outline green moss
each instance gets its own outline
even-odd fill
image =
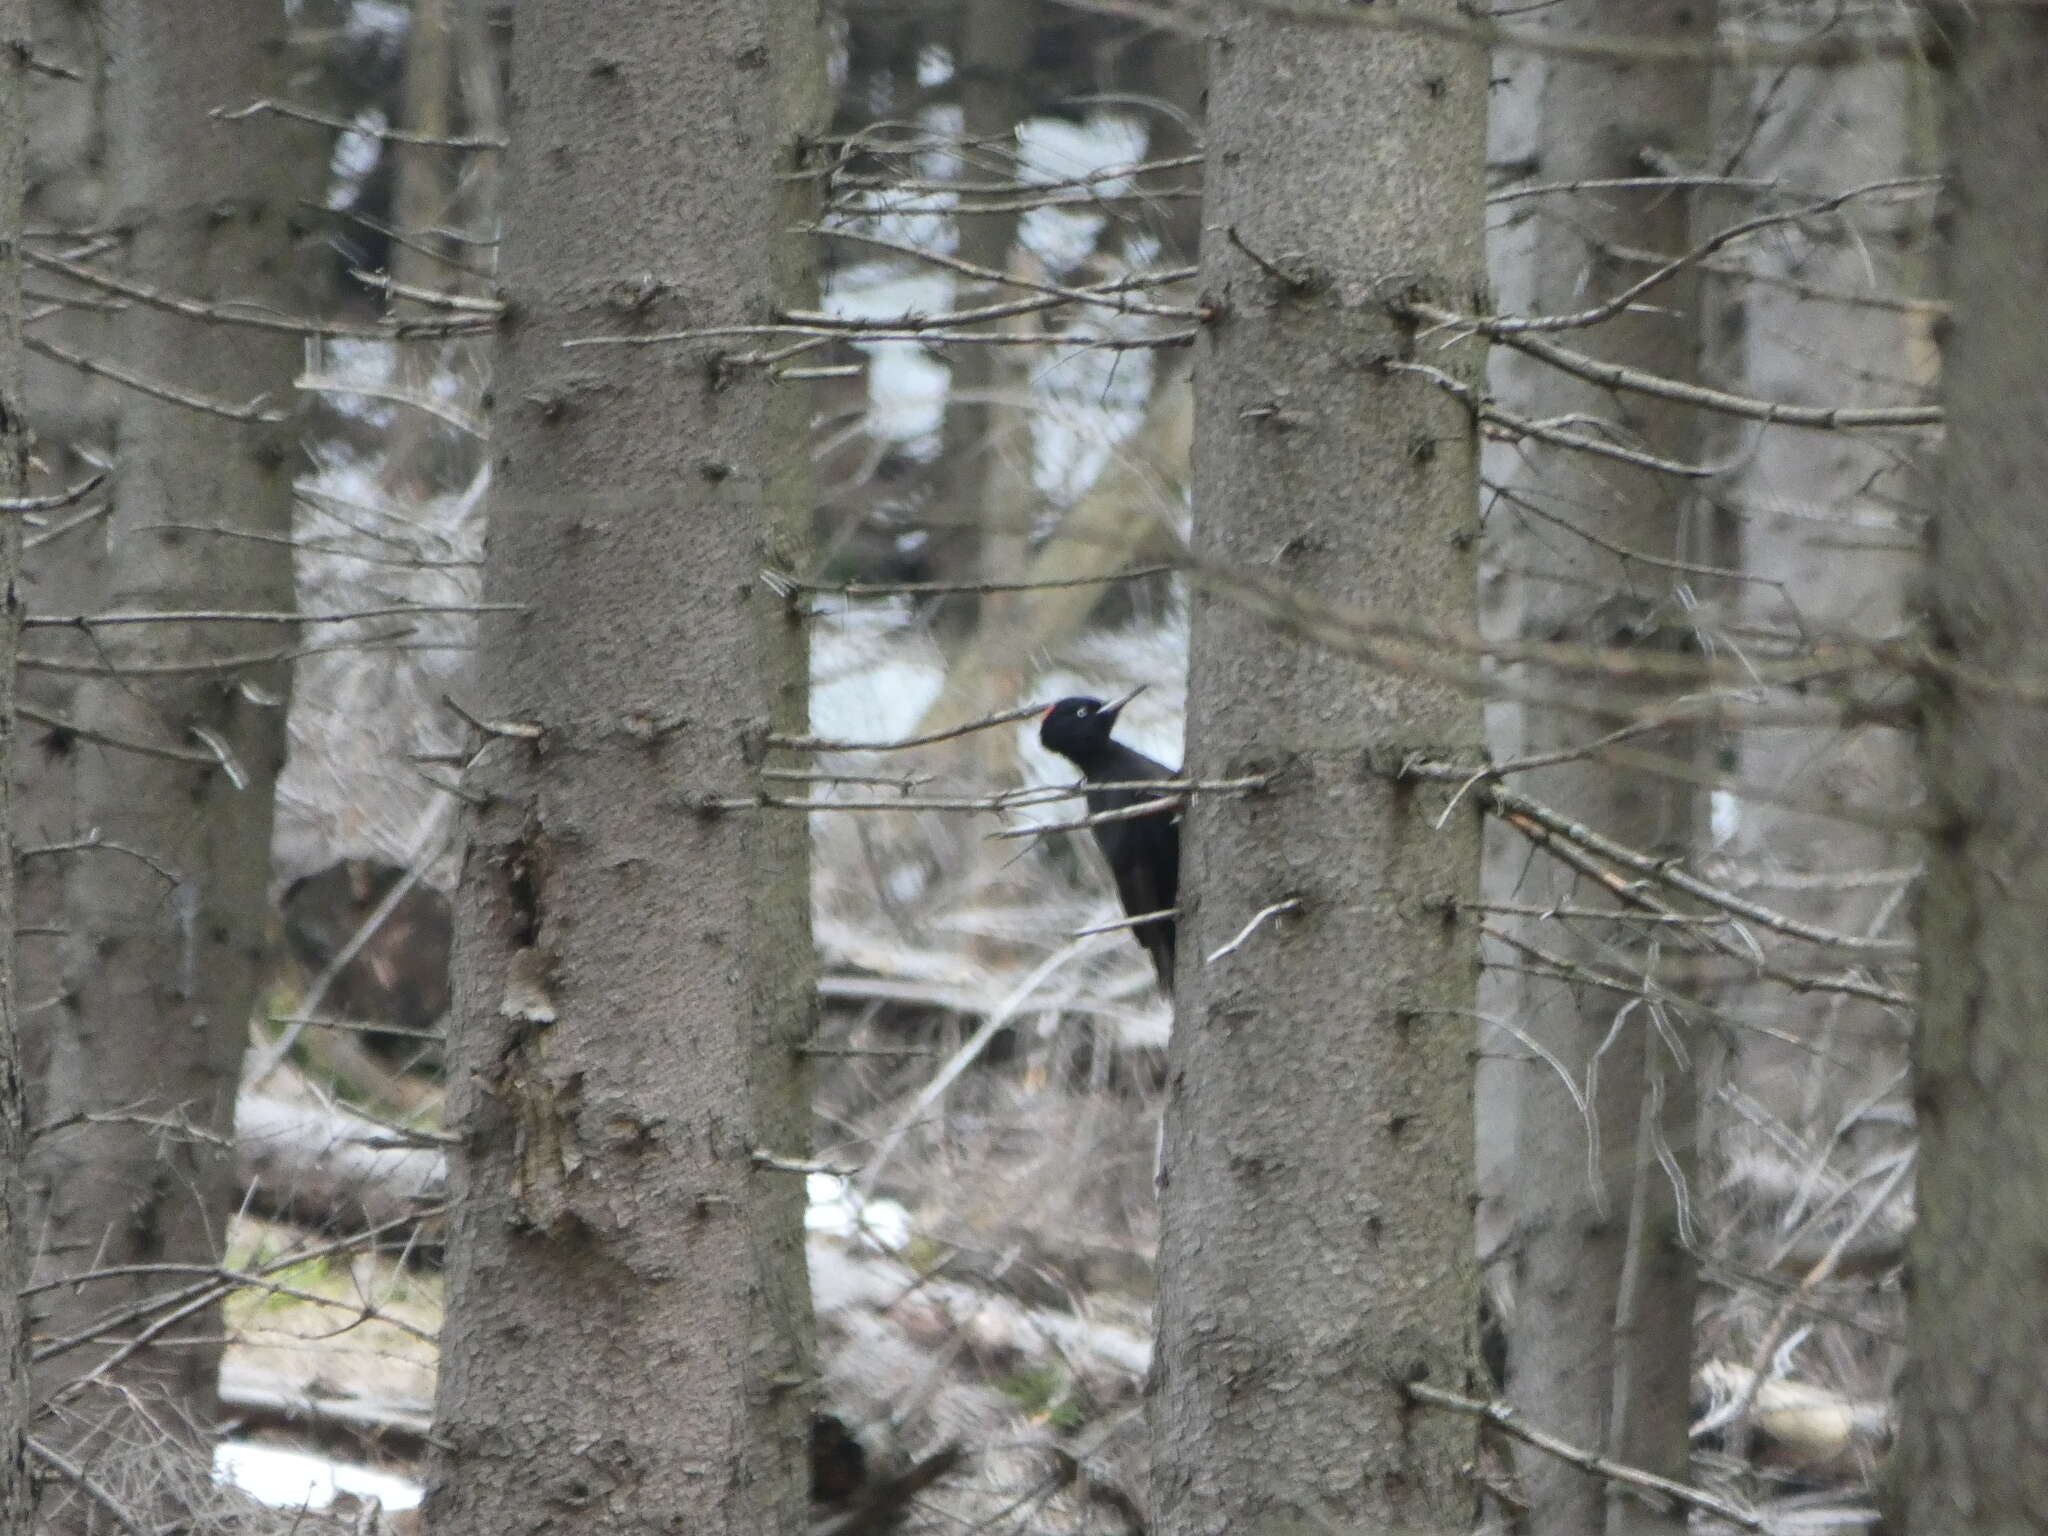
[[[997,1389],[1014,1402],[1029,1416],[1062,1432],[1073,1432],[1089,1421],[1091,1405],[1085,1391],[1062,1366],[1055,1363],[1023,1367],[996,1381]]]

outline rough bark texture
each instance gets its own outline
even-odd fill
[[[1932,687],[1928,701],[1926,770],[1938,828],[1930,843],[1923,919],[1924,1011],[1915,1086],[1920,1134],[1920,1217],[1910,1244],[1910,1332],[1898,1472],[1907,1531],[1922,1533],[2039,1531],[2048,1521],[2048,1425],[2041,1385],[2048,1377],[2048,1266],[2048,1039],[2039,1012],[2048,977],[2040,914],[2048,898],[2048,835],[2041,765],[2048,760],[2048,710],[1999,686],[2015,679],[2034,691],[2048,674],[2048,524],[2040,514],[2048,451],[2039,420],[2040,381],[2048,371],[2048,269],[2042,165],[2048,162],[2048,17],[2035,10],[1987,10],[1959,23],[1950,102],[1952,200],[1946,283],[1955,305],[1943,379],[1948,418],[1930,574],[1934,641],[1967,676]]]
[[[1468,807],[1436,827],[1446,797],[1392,781],[1410,755],[1473,761],[1482,735],[1476,703],[1430,680],[1368,671],[1269,630],[1223,595],[1209,595],[1194,610],[1189,764],[1200,778],[1272,771],[1277,783],[1253,800],[1199,797],[1188,816],[1178,1018],[1170,1062],[1154,1433],[1156,1517],[1167,1533],[1348,1529],[1464,1530],[1473,1510],[1471,1424],[1406,1406],[1398,1382],[1419,1377],[1460,1389],[1476,1378],[1470,1051],[1476,933],[1465,907],[1477,884],[1477,825]],[[1460,307],[1481,301],[1484,67],[1474,52],[1407,37],[1358,34],[1227,6],[1213,40],[1203,290],[1218,312],[1197,353],[1196,534],[1204,557],[1419,624],[1469,625],[1474,597],[1475,442],[1469,419],[1431,385],[1380,368],[1416,345],[1388,307],[1411,290]],[[1302,913],[1266,923],[1230,955],[1204,965],[1262,907],[1289,897]],[[1476,350],[1430,348],[1429,361],[1477,376]]]
[[[27,1261],[22,1163],[26,1145],[12,942],[0,943],[0,1536],[26,1536],[31,1527],[32,1490],[25,1459],[29,1398],[25,1310],[20,1297]],[[29,32],[28,0],[0,0],[0,497],[19,496],[26,489],[29,441],[25,410],[20,241],[24,227],[26,128],[23,112]],[[20,519],[0,514],[0,761],[11,761],[15,748],[14,666],[21,606],[17,582],[21,555]],[[12,935],[15,922],[12,807],[7,776],[0,774],[0,935]]]
[[[51,772],[71,776],[71,836],[122,846],[69,857],[60,991],[40,1020],[39,1117],[107,1116],[40,1139],[31,1167],[41,1279],[101,1266],[214,1262],[235,1200],[230,1133],[239,1066],[263,961],[272,789],[283,751],[288,668],[280,662],[205,670],[208,661],[276,649],[284,636],[274,625],[131,624],[48,638],[38,650],[91,666],[170,669],[82,683],[69,706],[87,735],[50,730],[37,745]],[[126,232],[125,267],[134,278],[183,296],[257,309],[291,309],[290,219],[318,166],[311,133],[281,122],[223,125],[210,111],[279,92],[285,17],[272,0],[242,0],[211,8],[202,27],[186,9],[145,0],[106,0],[97,13],[106,73],[109,223]],[[86,531],[100,579],[89,600],[99,610],[287,610],[293,601],[287,538],[295,456],[290,422],[243,423],[134,391],[120,403],[111,511]],[[288,408],[299,345],[290,338],[189,321],[136,303],[107,325],[107,351],[135,374],[216,401]],[[117,1374],[166,1423],[202,1438],[211,1431],[220,1329],[217,1313],[195,1312]],[[145,1273],[39,1296],[39,1327],[58,1331],[162,1287]]]
[[[1696,1267],[1678,1238],[1674,1189],[1656,1154],[1659,1139],[1690,1167],[1692,1085],[1649,1010],[1614,992],[1534,977],[1508,952],[1483,990],[1486,1016],[1507,1020],[1589,1089],[1590,1125],[1549,1063],[1507,1031],[1481,1029],[1481,1250],[1511,1300],[1508,1396],[1534,1425],[1670,1476],[1685,1476]],[[1525,441],[1488,445],[1486,605],[1490,629],[1499,637],[1622,649],[1671,649],[1686,642],[1685,574],[1664,563],[1689,556],[1695,493],[1690,481]],[[1709,116],[1707,71],[1640,70],[1520,52],[1496,62],[1490,157],[1511,185],[1646,176],[1703,160]],[[1556,195],[1503,204],[1490,250],[1503,310],[1565,314],[1600,302],[1642,275],[1613,254],[1617,244],[1675,253],[1691,242],[1691,196],[1670,188]],[[1671,780],[1594,757],[1517,779],[1524,791],[1637,848],[1684,848],[1690,840],[1693,795]],[[1692,412],[1582,384],[1503,346],[1491,356],[1492,387],[1504,406],[1529,419],[1583,415],[1617,424],[1611,438],[1670,460],[1695,458]],[[1698,350],[1688,279],[1660,288],[1654,306],[1573,336],[1578,350],[1669,377],[1692,377]],[[1653,975],[1663,935],[1606,922],[1506,916],[1490,918],[1526,943],[1607,974]],[[1611,907],[1606,892],[1504,828],[1489,834],[1488,899],[1543,910]],[[1712,37],[1711,11],[1688,0],[1568,0],[1535,18],[1542,29],[1697,42]],[[1519,1449],[1516,1460],[1533,1536],[1578,1536],[1600,1529],[1612,1487],[1552,1457]],[[1616,727],[1649,699],[1617,685],[1611,715],[1592,717],[1536,703],[1495,706],[1490,744],[1496,760],[1572,748]],[[1624,1495],[1606,1517],[1610,1532],[1683,1529],[1683,1511],[1660,1515]],[[1676,732],[1631,745],[1685,757]],[[1542,690],[1549,678],[1509,676],[1509,683]],[[1641,1124],[1653,1098],[1662,1106],[1654,1127]]]
[[[30,227],[93,228],[105,222],[103,61],[90,0],[35,0],[31,7],[32,46],[41,57],[63,60],[85,77],[79,82],[29,74],[24,105],[28,128],[26,222]],[[31,1120],[40,1113],[36,1098],[48,1032],[61,1021],[49,1002],[65,992],[68,859],[54,855],[22,858],[16,871],[16,981]],[[81,448],[102,466],[111,458],[115,387],[46,356],[30,355],[26,385],[39,461],[47,468],[35,488],[49,490],[78,483],[93,471]],[[25,537],[20,581],[29,612],[90,612],[103,590],[107,542],[98,529],[96,500],[51,517],[46,526]],[[75,805],[75,760],[45,728],[28,721],[9,764],[16,845],[31,848],[67,843],[82,818]],[[106,316],[75,308],[40,320],[33,334],[77,353],[107,353]],[[48,717],[74,719],[75,675],[26,670],[17,682],[17,704]]]
[[[761,580],[763,567],[797,567],[805,525],[804,396],[698,346],[564,351],[567,338],[742,324],[804,300],[810,273],[799,239],[816,184],[792,174],[824,114],[819,17],[803,0],[712,0],[687,7],[538,1],[516,8],[504,284],[514,307],[496,387],[496,474],[486,590],[526,611],[485,627],[485,713],[538,726],[539,738],[494,741],[470,777],[482,799],[459,899],[453,1106],[462,1134],[429,1523],[452,1536],[558,1529],[759,1533],[803,1528],[812,1328],[801,1241],[803,1179],[760,1158],[802,1159],[809,1143],[803,1045],[813,1013],[805,829],[798,816],[717,814],[701,801],[750,791],[765,732],[805,727],[805,646],[800,624]]]

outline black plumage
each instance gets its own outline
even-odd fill
[[[1143,787],[1096,789],[1094,785],[1138,784],[1177,777],[1174,770],[1111,738],[1117,715],[1134,694],[1110,703],[1090,697],[1069,697],[1056,702],[1041,717],[1041,745],[1074,763],[1090,786],[1085,796],[1091,816],[1163,798],[1160,793]],[[1111,871],[1127,917],[1167,911],[1177,905],[1181,804],[1177,802],[1139,816],[1097,823],[1090,827]],[[1175,965],[1176,921],[1171,915],[1136,924],[1131,931],[1150,956],[1163,990],[1171,994]]]

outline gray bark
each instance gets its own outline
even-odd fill
[[[391,144],[387,149],[398,158],[392,213],[395,227],[404,233],[409,244],[393,243],[390,255],[390,275],[414,287],[450,287],[454,274],[448,265],[437,260],[448,242],[436,232],[448,226],[454,171],[466,168],[446,151],[435,147]],[[452,123],[456,61],[455,0],[416,0],[407,34],[402,126],[414,133],[445,136],[454,131]]]
[[[1696,1268],[1677,1231],[1675,1190],[1657,1155],[1660,1141],[1689,1168],[1693,1083],[1648,1008],[1612,992],[1534,977],[1509,962],[1485,984],[1485,1013],[1521,1031],[1481,1030],[1481,1248],[1511,1297],[1508,1396],[1533,1425],[1669,1476],[1685,1476]],[[1685,641],[1687,575],[1665,563],[1691,556],[1695,491],[1686,480],[1528,441],[1488,446],[1486,617],[1496,636],[1598,647],[1672,649]],[[1646,176],[1703,161],[1709,117],[1708,71],[1640,70],[1520,52],[1497,62],[1491,157],[1518,181],[1549,183]],[[1614,254],[1618,244],[1676,253],[1690,244],[1692,197],[1671,188],[1554,195],[1503,205],[1491,251],[1503,310],[1565,314],[1601,301],[1641,275]],[[1685,848],[1694,822],[1693,794],[1671,780],[1594,756],[1518,778],[1522,790],[1637,848]],[[1687,410],[1582,384],[1504,347],[1491,357],[1493,390],[1504,406],[1527,418],[1594,417],[1616,424],[1610,438],[1672,461],[1696,458],[1694,416]],[[1522,1449],[1516,1459],[1533,1536],[1682,1529],[1683,1512],[1659,1513],[1557,1459]],[[1680,380],[1695,374],[1694,283],[1683,277],[1658,291],[1653,312],[1633,313],[1574,336],[1575,348]],[[1502,916],[1488,919],[1549,953],[1611,974],[1654,975],[1668,936],[1612,922]],[[1489,835],[1488,899],[1546,910],[1611,906],[1602,888],[1502,828]],[[1711,14],[1684,0],[1569,0],[1536,18],[1543,30],[1700,42],[1712,36]],[[1572,748],[1615,728],[1651,699],[1615,685],[1609,715],[1581,715],[1534,703],[1495,706],[1491,745],[1497,760]],[[1591,1090],[1585,1115],[1530,1040]],[[1691,749],[1675,730],[1630,745],[1684,759]],[[1549,678],[1509,673],[1508,683],[1542,690]]]
[[[32,45],[43,58],[60,59],[85,77],[80,82],[29,74],[24,105],[28,129],[25,208],[29,226],[88,229],[104,222],[104,69],[91,0],[35,0],[31,7]],[[66,859],[41,856],[22,860],[16,874],[17,919],[26,930],[16,945],[16,977],[31,1120],[40,1112],[36,1100],[48,1028],[57,1021],[49,1002],[65,991],[66,958],[60,940],[67,930]],[[49,357],[30,355],[26,375],[38,456],[47,467],[46,487],[78,484],[94,469],[110,459],[115,387]],[[20,582],[29,611],[74,612],[92,609],[103,587],[104,543],[93,516],[96,500],[50,516],[25,542]],[[13,832],[19,845],[31,847],[69,842],[80,819],[76,806],[72,755],[45,750],[48,733],[31,722],[9,766],[13,795]],[[33,333],[77,353],[106,351],[107,318],[88,310],[71,310],[41,319]],[[51,717],[73,718],[74,677],[30,670],[18,682],[18,704]]]
[[[1194,609],[1189,766],[1199,778],[1273,771],[1278,782],[1254,800],[1198,797],[1187,817],[1178,1021],[1169,1066],[1154,1432],[1156,1516],[1164,1532],[1345,1528],[1465,1529],[1472,1507],[1473,1426],[1404,1403],[1403,1379],[1461,1388],[1476,1377],[1470,1052],[1478,830],[1469,807],[1435,827],[1447,796],[1393,782],[1410,755],[1472,762],[1481,748],[1478,705],[1458,691],[1416,676],[1374,673],[1271,631],[1223,594],[1209,594]],[[1454,306],[1477,303],[1482,286],[1484,62],[1470,50],[1224,7],[1211,46],[1210,145],[1202,288],[1218,312],[1198,348],[1194,475],[1197,548],[1205,559],[1426,626],[1471,625],[1476,444],[1467,415],[1426,382],[1378,366],[1415,348],[1388,305],[1415,289]],[[1301,914],[1268,921],[1231,954],[1205,965],[1262,907],[1292,897]],[[1477,378],[1477,351],[1431,347],[1427,360]]]
[[[26,1273],[25,1198],[22,1169],[26,1143],[12,935],[15,923],[13,810],[6,773],[0,772],[0,941],[0,1536],[24,1536],[31,1529],[32,1489],[25,1458],[29,1403],[26,1320],[20,1293]],[[29,440],[25,411],[25,360],[22,344],[23,304],[19,244],[24,228],[26,129],[23,112],[29,33],[28,0],[0,0],[0,497],[21,495],[26,489]],[[20,611],[21,522],[15,514],[0,515],[0,693],[0,761],[12,761],[16,746],[14,667]]]
[[[485,624],[483,714],[537,725],[540,738],[491,741],[471,775],[481,800],[459,898],[451,1109],[462,1133],[428,1522],[451,1536],[556,1528],[755,1533],[803,1528],[812,1326],[801,1242],[803,1179],[757,1157],[804,1158],[808,1139],[804,1045],[813,1013],[805,829],[800,817],[705,812],[700,800],[750,791],[763,733],[805,726],[805,636],[760,572],[800,567],[805,523],[804,394],[716,356],[734,344],[564,351],[569,337],[742,324],[804,300],[811,278],[800,226],[815,202],[801,147],[824,120],[816,8],[790,0],[712,0],[686,7],[533,1],[516,10],[504,283],[513,307],[496,388],[496,476],[485,588],[524,612]]]
[[[137,852],[87,851],[67,863],[62,978],[39,1028],[47,1049],[37,1082],[40,1117],[104,1116],[41,1139],[31,1167],[41,1278],[121,1265],[214,1262],[235,1200],[230,1133],[239,1066],[264,957],[272,789],[283,751],[288,668],[282,663],[207,665],[281,645],[276,626],[198,623],[117,626],[49,640],[47,649],[88,665],[185,669],[85,680],[68,706],[89,736],[50,731],[38,745],[53,771],[70,775],[73,839],[91,834]],[[283,123],[221,124],[209,112],[280,92],[285,18],[272,0],[214,6],[200,27],[188,11],[147,0],[105,0],[97,14],[106,74],[108,204],[133,278],[186,297],[269,310],[295,308],[289,263],[294,206],[317,169],[311,132]],[[81,536],[97,544],[91,607],[111,610],[288,610],[293,594],[287,547],[294,445],[289,421],[252,425],[134,391],[120,402],[111,511]],[[107,325],[107,346],[121,365],[149,379],[217,401],[288,407],[299,346],[293,339],[193,321],[134,303]],[[210,1434],[221,1325],[214,1312],[197,1312],[119,1370],[117,1381],[196,1439]],[[162,1286],[140,1274],[41,1295],[39,1327],[61,1330]],[[150,756],[111,742],[146,744]]]
[[[1909,1245],[1910,1321],[1897,1468],[1907,1532],[2034,1532],[2048,1517],[2048,1434],[2040,1386],[2048,1377],[2048,1268],[2048,1038],[2039,1015],[2048,975],[2039,914],[2048,898],[2048,840],[2040,766],[2048,760],[2048,715],[2038,698],[2048,667],[2048,524],[2040,515],[2048,452],[2039,417],[2040,381],[2048,370],[2048,252],[2041,166],[2048,161],[2048,14],[2029,8],[1950,14],[1958,53],[1949,85],[1951,176],[1946,285],[1954,305],[1943,380],[1948,419],[1931,550],[1931,638],[1947,670],[1926,689],[1926,774],[1936,829],[1930,840],[1923,918],[1924,1009],[1914,1083],[1920,1135],[1920,1218]]]
[[[1920,556],[1915,529],[1928,496],[1926,435],[1798,431],[1723,421],[1706,456],[1740,463],[1713,487],[1727,563],[1757,578],[1729,589],[1724,610],[1738,643],[1789,649],[1816,637],[1849,643],[1896,634],[1911,621]],[[1707,383],[1741,394],[1810,406],[1896,406],[1926,400],[1936,366],[1928,292],[1933,202],[1915,187],[1727,249],[1704,285]],[[1909,1140],[1901,1086],[1911,1021],[1902,1010],[1832,992],[1796,994],[1776,982],[1722,978],[1713,998],[1725,1017],[1761,1027],[1730,1032],[1720,1061],[1704,1052],[1709,1091],[1733,1087],[1746,1107],[1709,1120],[1718,1173],[1781,1161],[1803,1192],[1748,1211],[1725,1255],[1743,1267],[1812,1266],[1837,1231],[1803,1210],[1818,1167],[1850,1180]],[[1746,730],[1726,737],[1724,763],[1738,789],[1719,795],[1713,855],[1775,909],[1823,929],[1875,938],[1909,938],[1914,916],[1908,890],[1919,841],[1906,827],[1919,797],[1912,734],[1888,723]],[[1727,70],[1722,77],[1713,170],[1797,188],[1849,189],[1933,170],[1930,73],[1923,61],[1891,58],[1831,68]],[[1791,40],[1830,20],[1823,0],[1798,0],[1745,13],[1727,33],[1734,40]],[[1733,1345],[1745,1365],[1766,1372],[1794,1321],[1783,1312]],[[1824,953],[1759,936],[1773,959],[1799,972],[1829,963]],[[1754,214],[1752,197],[1711,196],[1715,228]],[[1774,1149],[1756,1121],[1768,1115],[1779,1144],[1810,1147],[1814,1167]],[[1915,977],[1903,966],[1870,977],[1910,992]],[[1896,1237],[1891,1213],[1868,1227],[1873,1238]],[[1725,1438],[1742,1455],[1747,1426],[1738,1418]],[[1733,1187],[1754,1202],[1759,1182],[1751,1173]]]
[[[1016,580],[1031,531],[1030,414],[1015,403],[997,403],[998,392],[1029,396],[1020,366],[996,346],[956,346],[948,357],[949,389],[944,422],[944,456],[934,472],[930,546],[933,573],[943,580]],[[1015,178],[1019,169],[1017,129],[1034,105],[1025,91],[1025,73],[1041,8],[1031,0],[960,0],[954,15],[954,58],[962,121],[961,179],[972,184]],[[985,268],[1006,272],[1010,266],[1019,225],[1017,213],[960,215],[958,256]],[[998,595],[956,594],[944,599],[938,612],[942,631],[957,637],[972,634],[985,609],[1003,609]],[[990,301],[1000,295],[962,278],[957,290],[963,305]]]
[[[1710,384],[1795,405],[1879,406],[1917,403],[1934,380],[1930,312],[1908,298],[1925,290],[1930,246],[1928,201],[1865,199],[1838,214],[1732,250],[1707,286]],[[1885,637],[1906,625],[1918,553],[1912,542],[1913,510],[1927,499],[1918,437],[1755,429],[1726,423],[1714,453],[1741,454],[1742,466],[1715,486],[1741,567],[1759,578],[1735,591],[1729,616],[1751,636]],[[1902,882],[1876,883],[1868,875],[1914,862],[1914,839],[1902,828],[1915,796],[1911,738],[1891,725],[1744,731],[1732,744],[1739,781],[1762,793],[1724,806],[1725,833],[1715,852],[1747,871],[1776,910],[1844,934],[1903,936]],[[1716,138],[1739,149],[1716,169],[1800,187],[1851,187],[1927,172],[1929,129],[1923,66],[1900,60],[1821,70],[1760,70],[1732,81]],[[1801,1136],[1827,1136],[1847,1105],[1865,1101],[1904,1067],[1905,1022],[1877,1003],[1837,996],[1788,997],[1782,986],[1728,987],[1722,1005],[1792,1038],[1744,1035],[1729,1066],[1743,1090]],[[1784,6],[1772,25],[1743,28],[1744,37],[1798,37],[1825,14],[1816,6]],[[1722,207],[1728,221],[1752,211],[1746,202]],[[1817,1060],[1856,1067],[1821,1072]]]

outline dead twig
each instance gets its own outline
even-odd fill
[[[1633,1488],[1667,1509],[1679,1504],[1718,1517],[1748,1531],[1766,1531],[1764,1519],[1744,1506],[1703,1489],[1626,1464],[1576,1446],[1522,1422],[1511,1404],[1498,1399],[1487,1401],[1465,1397],[1421,1382],[1402,1383],[1401,1390],[1412,1401],[1475,1417],[1515,1439],[1588,1473]]]

